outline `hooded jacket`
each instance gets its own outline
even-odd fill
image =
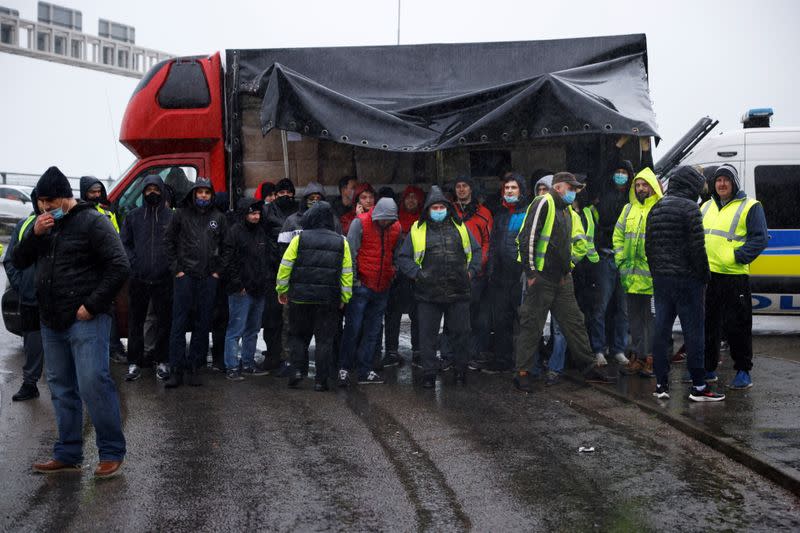
[[[518,183],[520,190],[520,200],[515,204],[509,204],[504,201],[495,214],[493,221],[493,228],[490,239],[489,255],[487,265],[487,274],[492,285],[509,285],[518,283],[522,273],[522,265],[517,261],[518,251],[516,240],[522,225],[528,205],[525,184],[525,180],[520,176],[509,178]]]
[[[286,218],[281,228],[278,238],[278,249],[281,253],[285,250],[292,238],[303,230],[302,223],[302,217],[309,209],[307,202],[309,196],[313,194],[320,194],[323,201],[325,197],[324,187],[317,182],[310,182],[305,188],[303,194],[298,210],[294,213]],[[341,227],[339,219],[333,213],[332,216],[334,230],[341,234]]]
[[[756,202],[748,211],[746,221],[746,239],[743,245],[734,250],[734,259],[737,264],[748,265],[758,257],[768,244],[769,237],[766,219],[763,207],[760,202]],[[748,199],[741,187],[737,170],[732,165],[722,164],[714,173],[714,179],[721,175],[727,176],[732,181],[733,189],[733,197],[731,202]],[[705,212],[707,202],[714,202],[718,210],[724,208],[713,181],[708,184],[712,198],[701,206],[701,211]]]
[[[198,178],[191,190],[187,193],[183,207],[176,210],[166,230],[164,241],[170,270],[174,276],[181,272],[196,278],[205,278],[214,273],[222,273],[222,264],[221,258],[222,246],[227,227],[225,215],[213,206],[213,187],[209,179]],[[200,208],[194,201],[196,190],[202,187],[212,189],[212,205]]]
[[[484,275],[489,256],[490,243],[493,224],[493,218],[489,210],[478,202],[473,194],[472,200],[467,204],[463,204],[457,201],[454,204],[456,212],[460,218],[466,225],[470,232],[482,249],[482,259],[480,275]],[[467,181],[461,178],[458,182]]]
[[[618,219],[625,206],[628,202],[633,179],[635,174],[634,169],[630,161],[619,158],[619,151],[613,158],[607,169],[597,205],[598,215],[598,221],[596,226],[595,245],[601,256],[612,253],[613,247],[613,233]],[[628,176],[628,180],[624,187],[618,188],[613,181],[614,170],[618,168],[624,168]]]
[[[402,193],[399,205],[399,221],[404,234],[408,234],[413,223],[419,219],[425,198],[425,192],[420,188],[409,184]],[[417,198],[418,208],[416,212],[407,211],[405,207],[405,198],[410,195],[415,195]]]
[[[49,234],[38,236],[31,230],[14,248],[13,263],[17,269],[24,269],[36,264],[37,300],[42,324],[52,329],[61,331],[70,327],[76,320],[76,313],[82,304],[93,315],[110,312],[112,302],[130,273],[129,261],[117,233],[107,218],[95,210],[93,204],[80,201],[57,222]]]
[[[92,176],[84,176],[80,178],[80,199],[86,202],[93,203],[97,211],[109,218],[116,231],[120,230],[116,215],[109,203],[105,186],[100,180]],[[95,184],[99,184],[101,188],[101,196],[96,200],[88,200],[88,192]]]
[[[266,293],[267,287],[275,276],[273,265],[275,261],[271,256],[272,250],[268,243],[268,239],[264,227],[260,222],[253,224],[246,221],[248,213],[251,209],[261,210],[263,201],[251,198],[243,198],[238,201],[235,223],[229,228],[223,248],[224,277],[226,282],[225,286],[229,294],[235,294],[244,289],[249,296],[260,297]]]
[[[144,190],[150,185],[156,185],[161,192],[160,202],[156,205],[150,205],[143,201],[142,206],[134,209],[124,219],[120,237],[131,265],[131,277],[137,280],[150,283],[157,283],[169,280],[171,276],[170,265],[167,256],[164,238],[167,228],[173,217],[173,211],[165,206],[167,196],[165,186],[160,176],[155,174],[144,177],[141,197],[144,197]]]
[[[397,218],[397,206],[391,198],[381,198],[370,212],[359,215],[351,224],[347,238],[355,271],[361,284],[366,287],[376,292],[386,291],[391,285],[395,272],[393,263],[395,249],[398,245],[401,237],[402,230]],[[381,220],[388,220],[393,222],[388,227],[383,228],[377,224]]]
[[[702,218],[697,201],[705,180],[691,166],[680,166],[670,174],[667,192],[651,209],[647,217],[645,239],[645,251],[652,276],[690,277],[704,283],[709,279],[709,266],[706,253]]]
[[[651,169],[646,168],[636,175],[630,188],[629,197],[629,203],[624,207],[615,227],[613,238],[615,261],[620,273],[622,286],[628,294],[653,294],[653,287],[645,250],[645,236],[647,215],[658,200],[663,196],[661,187],[655,174]],[[641,203],[637,197],[635,191],[635,181],[642,178],[655,192]]]
[[[397,260],[397,266],[404,275],[415,280],[415,296],[417,300],[435,303],[451,303],[457,301],[469,300],[471,296],[470,274],[474,279],[480,271],[481,259],[481,248],[471,234],[467,231],[470,241],[472,257],[468,266],[460,232],[456,225],[463,224],[458,217],[455,209],[437,186],[433,186],[425,202],[421,216],[417,224],[426,226],[425,251],[421,267],[414,259],[413,240],[410,235],[405,239],[400,249]],[[441,203],[447,206],[449,216],[442,222],[433,222],[430,217],[430,207],[436,203]]]
[[[549,189],[548,190],[552,189],[552,185],[553,175],[549,174],[542,177],[537,180],[534,186],[533,193],[535,194],[541,184],[545,186]]]

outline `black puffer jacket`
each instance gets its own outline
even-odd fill
[[[273,262],[266,232],[263,225],[259,223],[253,224],[248,223],[246,219],[248,212],[252,209],[261,210],[263,202],[252,198],[242,198],[237,205],[237,221],[229,228],[224,245],[223,258],[227,293],[232,294],[238,293],[243,289],[250,295],[259,297],[265,294],[269,280],[274,279]]]
[[[129,262],[116,230],[105,216],[96,211],[91,203],[80,202],[57,222],[49,234],[38,236],[32,231],[14,248],[13,265],[20,270],[36,264],[37,299],[42,323],[51,329],[62,330],[69,328],[76,321],[76,313],[82,304],[93,315],[109,312],[113,300],[130,274]]]
[[[145,202],[142,206],[133,210],[126,216],[121,229],[120,236],[131,264],[131,278],[146,282],[155,283],[169,279],[171,275],[164,242],[164,237],[167,228],[173,216],[173,211],[165,206],[166,195],[164,183],[159,175],[151,175],[144,178],[142,192],[150,185],[157,185],[161,193],[161,202],[156,205],[150,205]]]
[[[619,149],[616,149],[602,182],[599,200],[597,207],[599,217],[596,225],[595,244],[598,251],[601,255],[608,255],[613,248],[613,234],[616,223],[622,211],[629,200],[629,190],[635,175],[634,169],[630,161],[619,158]],[[624,187],[620,189],[613,182],[613,172],[618,168],[624,169],[628,175],[628,181]]]
[[[289,283],[289,297],[292,302],[323,304],[338,304],[341,300],[341,283],[342,265],[344,256],[345,238],[334,230],[332,211],[330,204],[322,200],[306,211],[301,220],[303,231],[299,234],[298,250]]]
[[[222,272],[221,252],[227,224],[225,215],[211,205],[201,208],[194,203],[195,190],[202,187],[213,189],[210,180],[199,178],[186,197],[185,206],[177,210],[167,228],[164,240],[170,269],[174,275],[181,272],[196,278],[204,278],[212,274]]]
[[[414,260],[413,243],[410,234],[404,242],[397,257],[397,266],[406,276],[415,280],[415,296],[417,300],[438,303],[448,303],[470,299],[471,293],[470,272],[474,278],[479,273],[481,264],[481,247],[468,231],[472,252],[472,258],[468,266],[459,231],[455,224],[463,225],[454,209],[437,186],[433,186],[426,200],[419,222],[426,224],[426,246],[421,268]],[[448,217],[441,223],[433,222],[430,218],[430,206],[436,203],[444,203],[448,208]]]
[[[709,266],[706,252],[702,217],[697,201],[705,179],[690,166],[681,166],[670,175],[668,188],[665,196],[652,207],[646,222],[645,250],[652,275],[690,277],[703,281],[709,280]]]

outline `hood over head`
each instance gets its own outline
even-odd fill
[[[303,214],[300,221],[301,226],[304,230],[321,229],[327,229],[335,232],[334,217],[331,205],[326,201],[323,200],[316,203]]]
[[[200,188],[206,188],[210,189],[212,193],[211,200],[213,206],[215,203],[215,198],[216,194],[209,178],[199,177],[186,194],[183,200],[183,206],[194,206],[195,191]]]
[[[372,214],[371,216],[373,221],[387,220],[396,221],[398,220],[398,210],[397,205],[393,199],[389,198],[381,198],[372,210]]]
[[[629,194],[629,202],[632,203],[638,202],[635,192],[635,188],[634,184],[637,179],[642,179],[649,184],[654,191],[654,195],[649,198],[654,198],[653,203],[662,197],[663,197],[663,192],[657,177],[653,171],[648,166],[635,176],[631,183]]]
[[[87,196],[89,189],[96,185],[100,185],[101,189],[101,195],[98,201],[99,203],[104,204],[108,203],[106,188],[100,180],[93,176],[82,176],[80,179],[80,199],[88,202]]]
[[[160,207],[164,206],[167,199],[166,187],[162,179],[159,174],[149,174],[142,179],[142,197],[144,198],[145,191],[148,186],[153,185],[157,186],[161,194],[160,202],[154,207]],[[150,207],[147,203],[144,203],[143,205]]]
[[[429,212],[430,208],[433,204],[440,203],[444,204],[447,208],[450,218],[454,218],[459,219],[459,218],[453,206],[444,194],[440,187],[432,185],[424,204],[422,212],[420,214],[420,221],[430,221],[430,214]]]
[[[684,198],[696,202],[699,197],[704,185],[704,177],[700,174],[691,166],[685,165],[677,168],[669,174],[669,179],[666,196],[674,196]]]
[[[533,192],[536,193],[536,191],[540,185],[545,185],[548,189],[552,189],[553,174],[549,174],[542,177],[537,180],[535,184]]]
[[[308,197],[313,194],[318,194],[321,196],[321,200],[325,200],[325,192],[324,188],[320,183],[316,182],[311,182],[307,184],[303,190],[303,194],[302,199],[299,203],[299,207],[298,211],[301,213],[305,212],[308,209],[307,202]]]
[[[625,159],[621,159],[615,169],[620,168],[624,169],[628,175],[628,184],[632,183],[635,173],[634,168],[630,160]]]
[[[246,221],[247,215],[252,212],[257,212],[261,213],[264,204],[263,200],[252,198],[240,198],[237,203],[237,215],[242,221]]]
[[[719,203],[720,199],[716,191],[715,182],[718,177],[723,176],[727,177],[732,181],[733,193],[733,197],[736,197],[741,189],[738,173],[735,167],[729,164],[723,164],[718,167],[713,174],[713,178],[709,183],[709,191],[714,199]]]
[[[419,187],[412,185],[408,185],[402,193],[400,203],[400,210],[405,211],[404,205],[404,201],[407,196],[412,195],[416,196],[419,205],[421,210],[425,198],[425,194],[423,190]]]

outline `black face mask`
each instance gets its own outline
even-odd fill
[[[159,193],[152,192],[144,195],[144,199],[147,204],[153,206],[158,205],[161,200],[161,194]]]
[[[287,209],[292,207],[295,205],[295,201],[293,197],[286,195],[277,198],[274,203],[281,209]]]

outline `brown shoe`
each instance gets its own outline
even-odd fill
[[[101,460],[98,465],[94,472],[95,477],[102,478],[107,478],[112,477],[119,473],[122,466],[122,461]]]
[[[653,368],[653,356],[647,356],[644,363],[639,372],[639,376],[647,378],[654,378],[655,376]]]
[[[53,459],[40,463],[35,463],[31,466],[35,472],[46,474],[61,472],[81,472],[81,465],[67,463]]]
[[[636,374],[640,372],[643,366],[643,362],[634,354],[632,354],[629,363],[620,369],[621,373],[628,375],[632,375]]]

